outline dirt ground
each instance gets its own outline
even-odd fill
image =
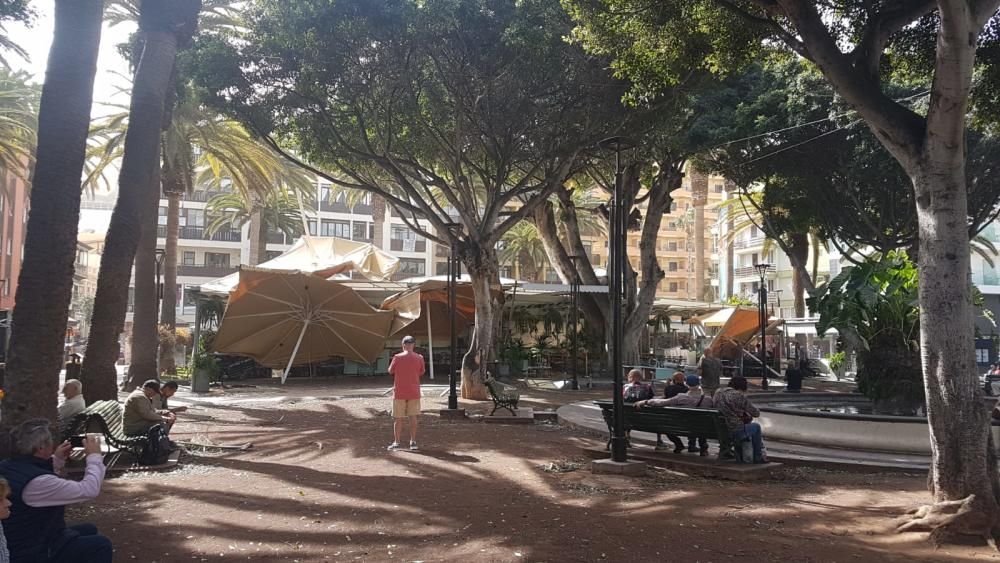
[[[922,534],[893,534],[892,521],[905,507],[927,501],[923,475],[845,473],[801,468],[778,470],[770,481],[744,483],[693,478],[653,468],[642,479],[591,475],[579,448],[601,441],[552,425],[522,426],[443,421],[436,415],[446,398],[424,396],[418,452],[386,452],[391,437],[390,398],[376,394],[390,384],[386,377],[289,383],[284,389],[263,381],[256,387],[212,392],[213,407],[203,402],[181,416],[174,435],[177,440],[234,445],[252,441],[250,451],[199,450],[183,456],[181,466],[169,472],[128,474],[108,479],[99,500],[67,511],[70,522],[91,521],[114,541],[117,561],[416,561],[677,561],[682,562],[975,561],[1000,559],[995,550],[970,547],[933,549]],[[522,390],[526,405],[539,409],[601,395],[607,392]],[[485,403],[462,403],[472,412],[483,412]]]

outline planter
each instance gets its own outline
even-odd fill
[[[193,393],[209,393],[211,375],[210,370],[202,368],[196,368],[193,372],[191,378],[191,388]]]

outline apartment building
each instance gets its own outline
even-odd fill
[[[713,232],[719,216],[719,207],[725,191],[725,178],[715,175],[704,175],[692,170],[688,170],[680,188],[671,193],[673,200],[670,211],[663,216],[656,242],[656,254],[665,276],[659,285],[656,297],[702,301],[715,301],[718,297],[718,273],[719,255],[716,248],[716,237]],[[597,267],[606,268],[608,257],[608,240],[605,235],[588,237],[583,243],[591,247],[591,262]],[[639,266],[641,232],[630,232],[626,242],[626,253],[635,269]],[[702,245],[701,250],[702,276],[697,276],[699,248],[697,242],[700,237]],[[645,214],[645,203],[639,209]]]
[[[207,204],[213,197],[227,192],[226,186],[213,189],[198,189],[185,195],[180,205],[178,251],[177,321],[181,326],[194,322],[195,303],[191,288],[237,271],[239,265],[248,263],[250,251],[249,224],[240,229],[224,228],[210,235],[207,227],[215,220]],[[384,249],[400,258],[400,267],[393,279],[426,275],[432,266],[432,252],[427,241],[408,227],[387,208],[381,222],[374,221],[371,196],[351,208],[343,195],[335,198],[332,186],[324,181],[317,181],[315,185],[318,204],[317,209],[306,209],[309,235],[321,237],[336,237],[365,242],[383,243]],[[115,200],[111,195],[92,199],[85,198],[82,205],[87,225],[108,224]],[[280,231],[267,234],[267,260],[289,249],[294,241],[286,238]],[[157,248],[165,248],[167,213],[167,199],[161,199],[159,204]],[[129,309],[126,326],[131,322],[132,292],[130,288]]]

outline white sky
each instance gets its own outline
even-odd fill
[[[128,97],[115,93],[120,89],[127,86],[128,64],[117,52],[117,45],[126,42],[129,36],[137,27],[133,24],[121,24],[114,27],[103,26],[97,73],[95,77],[94,102],[92,110],[92,118],[116,111],[101,105],[108,103],[128,104]],[[28,52],[30,60],[26,61],[13,54],[7,54],[6,58],[15,70],[23,70],[33,75],[34,81],[40,84],[44,82],[44,74],[54,26],[52,0],[44,0],[31,3],[38,14],[30,28],[18,23],[9,23],[6,27],[9,37]],[[106,231],[111,212],[94,212],[84,209],[81,214],[80,230]]]

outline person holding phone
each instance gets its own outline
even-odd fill
[[[112,543],[91,524],[66,525],[64,513],[66,505],[92,500],[99,495],[105,473],[99,435],[88,435],[84,441],[86,468],[84,478],[79,481],[65,479],[60,476],[72,445],[67,441],[56,446],[52,437],[50,420],[33,419],[14,427],[10,434],[12,457],[0,463],[0,474],[10,485],[10,517],[1,523],[12,562],[23,561],[57,563],[111,563],[113,556]]]

